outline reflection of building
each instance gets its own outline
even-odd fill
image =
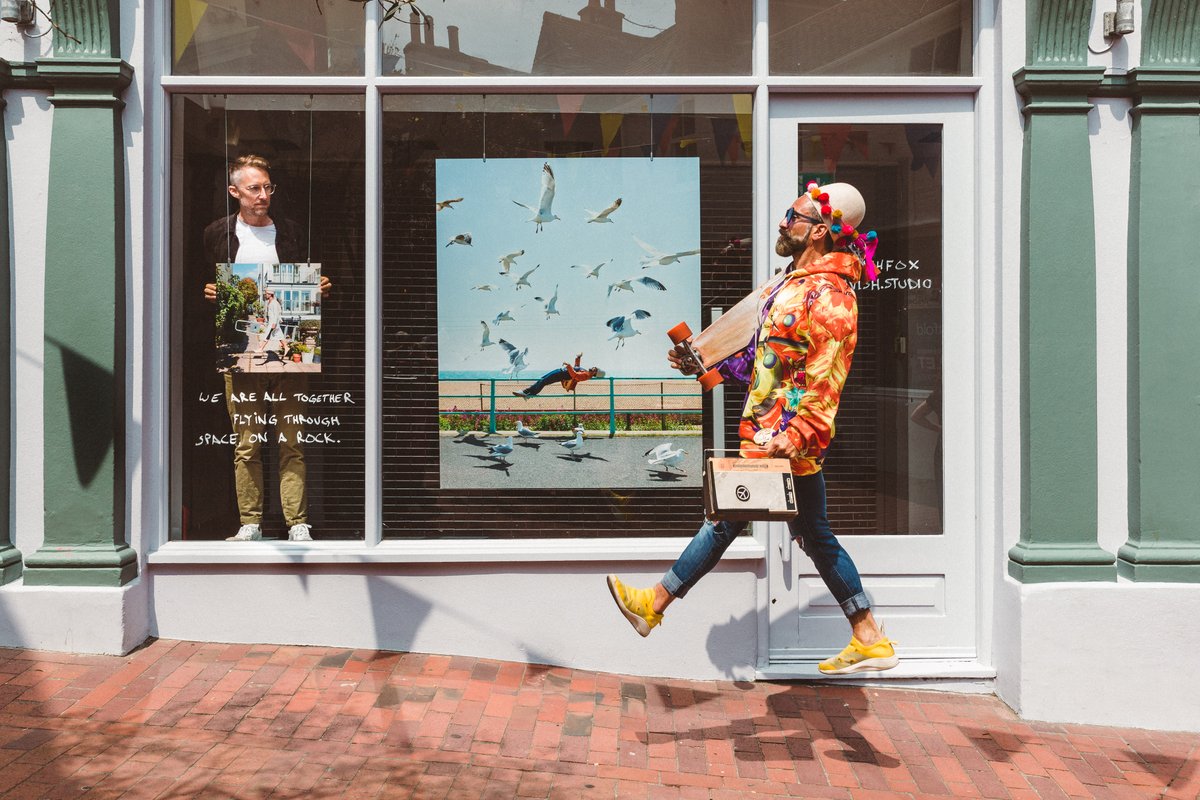
[[[414,11],[410,17],[411,40],[403,49],[406,74],[420,76],[455,75],[519,75],[517,71],[495,65],[485,60],[463,53],[459,46],[459,30],[457,26],[447,26],[447,47],[435,45],[434,17],[426,16],[423,22]]]
[[[301,319],[320,319],[320,265],[308,264],[284,263],[265,265],[263,290],[269,288],[273,290],[282,307],[283,314],[288,317]]]

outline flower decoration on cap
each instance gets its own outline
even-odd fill
[[[867,279],[872,282],[878,279],[878,272],[873,259],[878,243],[878,237],[874,229],[864,234],[844,219],[843,209],[832,207],[830,194],[822,189],[817,181],[810,181],[805,186],[806,193],[818,205],[821,216],[826,220],[835,245],[844,248],[852,253],[863,262]]]

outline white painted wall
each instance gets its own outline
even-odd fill
[[[225,642],[311,644],[465,655],[647,676],[670,676],[694,679],[752,680],[754,676],[758,630],[755,563],[720,566],[666,612],[664,623],[643,640],[618,611],[605,584],[605,574],[614,570],[634,586],[648,586],[659,580],[669,563],[563,563],[542,564],[406,565],[365,568],[343,565],[235,568],[151,566],[153,632],[160,637]]]

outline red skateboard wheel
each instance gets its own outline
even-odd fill
[[[667,334],[673,344],[679,344],[685,341],[693,334],[686,322],[681,322],[668,330]]]
[[[698,376],[698,380],[703,390],[707,392],[723,382],[723,377],[716,369],[711,369]]]

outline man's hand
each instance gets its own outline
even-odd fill
[[[765,448],[766,456],[772,458],[785,457],[791,460],[803,459],[803,454],[800,450],[793,442],[785,430],[772,438]]]
[[[328,297],[332,287],[332,283],[328,277],[323,274],[320,278],[320,291],[323,299]]]
[[[205,300],[215,303],[217,299],[217,287],[215,283],[207,283],[204,287],[204,294]]]
[[[674,346],[672,350],[668,351],[667,357],[670,367],[680,372],[685,375],[694,375],[699,372],[699,368],[689,356],[687,350],[682,343]]]

